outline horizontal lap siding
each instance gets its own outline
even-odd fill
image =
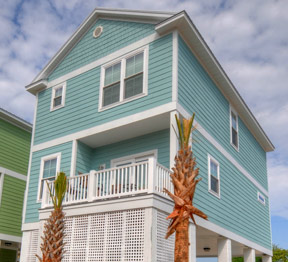
[[[266,154],[254,137],[239,117],[239,153],[234,149],[230,143],[230,120],[229,103],[197,60],[180,36],[179,39],[179,54],[178,91],[179,103],[190,113],[196,112],[196,119],[199,123],[206,130],[219,142],[226,151],[236,159],[238,163],[244,167],[264,188],[268,188],[266,161]]]
[[[115,51],[154,33],[154,25],[150,24],[132,22],[108,20],[100,19],[92,26],[84,36],[64,59],[56,68],[49,77],[49,81],[50,81],[70,72],[90,63]],[[101,36],[96,39],[93,36],[93,31],[98,26],[103,26],[103,32]]]
[[[100,66],[75,77],[67,81],[65,107],[54,111],[50,112],[51,94],[51,88],[45,90],[39,93],[36,125],[35,134],[35,144],[37,144],[95,126],[127,116],[147,110],[157,106],[165,104],[171,101],[172,79],[172,35],[170,34],[152,42],[149,46],[148,86],[148,95],[144,97],[140,98],[98,113],[99,90],[100,80]]]
[[[92,164],[91,169],[97,170],[100,165],[105,164],[106,168],[110,168],[110,160],[114,159],[135,154],[152,150],[158,150],[158,162],[164,166],[169,167],[169,151],[170,145],[169,141],[170,137],[169,134],[169,130],[167,129],[131,139],[123,141],[109,145],[101,147],[95,149],[93,153]]]
[[[23,175],[27,175],[30,148],[31,138],[31,133],[24,130],[5,121],[0,118],[0,166],[14,171]]]
[[[22,209],[23,205],[24,194],[26,183],[25,181],[6,175],[4,175],[3,189],[2,193],[2,197],[0,205],[0,233],[5,234],[16,236],[21,236]]]
[[[199,133],[195,130],[194,138],[198,141],[193,143],[193,151],[197,161],[197,165],[200,169],[200,176],[203,180],[197,185],[197,189],[195,195],[195,205],[208,215],[208,219],[212,222],[252,241],[266,248],[271,249],[271,237],[269,213],[269,201],[267,197],[265,206],[260,203],[257,199],[257,192],[259,191],[256,186],[252,183],[212,145]],[[220,192],[221,198],[219,199],[208,192],[208,153],[219,162],[220,168]]]
[[[93,149],[83,143],[82,144],[79,140],[77,149],[76,168],[76,176],[79,172],[84,173],[89,173],[89,172],[91,169],[91,161],[92,157]]]
[[[64,171],[68,177],[70,173],[71,159],[72,145],[72,141],[67,143],[45,149],[35,152],[33,152],[32,157],[32,161],[30,174],[30,178],[28,192],[27,204],[26,213],[25,223],[35,222],[39,221],[38,214],[38,210],[41,206],[41,204],[37,203],[37,199],[39,180],[40,172],[41,158],[49,155],[61,152],[61,160],[60,171]]]

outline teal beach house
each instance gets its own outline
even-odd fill
[[[273,145],[239,94],[185,11],[174,13],[96,8],[50,61],[26,88],[36,99],[31,151],[22,223],[23,239],[21,254],[21,262],[36,261],[35,254],[40,252],[40,239],[45,221],[49,216],[52,206],[47,187],[47,183],[53,188],[53,182],[59,170],[65,172],[69,178],[64,203],[64,210],[66,214],[66,252],[63,261],[144,261],[174,261],[174,238],[163,239],[169,222],[165,218],[174,205],[163,191],[163,187],[173,190],[169,175],[178,146],[177,137],[173,129],[176,114],[187,119],[195,111],[197,128],[192,137],[191,142],[202,180],[197,187],[194,204],[208,215],[209,221],[197,218],[197,226],[190,224],[190,261],[195,262],[197,257],[218,257],[219,261],[228,262],[235,256],[243,256],[245,262],[254,262],[257,255],[265,262],[271,261],[272,252],[266,153],[275,150]]]
[[[18,256],[18,251],[21,246],[22,233],[21,231],[23,203],[27,177],[32,129],[32,125],[24,120],[5,110],[0,107],[0,261],[15,262]]]

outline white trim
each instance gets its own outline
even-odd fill
[[[51,103],[50,108],[50,112],[61,108],[65,106],[66,89],[66,82],[65,82],[63,83],[62,83],[53,87],[52,86]],[[62,88],[61,100],[61,104],[58,106],[54,107],[54,102],[56,90],[60,88]]]
[[[169,155],[170,159],[169,164],[170,164],[170,168],[174,167],[175,160],[174,162],[174,160],[176,155],[178,151],[179,144],[177,136],[175,132],[176,130],[177,132],[177,125],[175,117],[175,113],[178,117],[179,115],[180,114],[176,111],[171,111],[170,114],[170,152],[169,150],[170,157]]]
[[[38,230],[40,225],[40,222],[36,222],[32,223],[22,223],[22,227],[21,230],[24,231]]]
[[[197,126],[197,130],[221,153],[245,176],[260,190],[269,198],[269,194],[267,190],[254,178],[229,154],[210,134],[198,123],[194,119],[194,125]],[[191,115],[179,104],[177,104],[177,110],[186,118],[187,118]]]
[[[9,241],[21,243],[22,237],[12,236],[13,235],[4,234],[0,233],[0,240],[4,240]]]
[[[110,130],[121,126],[126,125],[142,120],[169,112],[176,109],[176,104],[172,102],[147,110],[115,120],[87,129],[65,136],[55,139],[36,145],[31,148],[32,152],[38,151],[44,149],[57,145],[69,142],[75,139],[80,139],[90,135]]]
[[[221,198],[220,195],[220,165],[218,161],[209,154],[208,155],[208,192],[217,197],[220,199]],[[217,171],[218,187],[218,193],[212,190],[211,187],[211,169],[210,171],[211,165],[211,161],[215,163],[217,166]]]
[[[107,63],[125,55],[126,54],[149,44],[154,41],[160,38],[159,34],[155,33],[152,34],[138,41],[131,44],[112,53],[91,63],[64,75],[49,82],[47,88],[51,88],[52,87],[68,80],[69,79],[88,71],[92,69]]]
[[[260,192],[258,190],[257,195],[257,199],[261,204],[265,206],[266,204],[266,199],[264,195]],[[264,200],[263,202],[260,198],[263,198]]]
[[[56,175],[60,172],[61,154],[61,152],[60,152],[58,153],[57,153],[45,156],[41,158],[40,171],[38,183],[38,187],[37,202],[40,203],[42,202],[42,198],[40,198],[41,185],[43,177],[44,166],[44,162],[48,160],[54,159],[55,158],[57,159],[56,166]]]
[[[30,151],[28,168],[26,185],[24,197],[24,201],[22,215],[22,223],[26,222],[25,221],[26,211],[28,194],[30,178],[31,167],[32,161],[32,155],[33,153],[32,148],[34,143],[35,131],[36,120],[38,103],[38,92],[36,95],[36,102],[34,108],[34,112],[33,125],[31,141],[30,147]]]
[[[70,177],[72,177],[76,175],[76,166],[77,154],[78,142],[77,140],[73,140],[72,147],[71,162],[70,173]]]
[[[12,177],[25,181],[27,181],[27,176],[24,175],[8,169],[0,166],[0,173],[5,174]]]
[[[172,100],[174,102],[178,102],[178,31],[174,30],[176,31],[173,31],[173,37],[172,42],[173,46],[172,61]]]
[[[120,162],[125,162],[130,160],[135,162],[136,157],[137,158],[141,158],[149,155],[152,156],[153,154],[154,159],[158,160],[158,150],[156,149],[152,150],[151,150],[134,154],[130,155],[128,155],[121,157],[113,159],[111,159],[110,164],[111,167],[115,167],[116,165],[122,163]]]
[[[149,50],[149,46],[147,45],[145,46],[140,48],[122,56],[101,66],[101,74],[99,96],[98,111],[100,112],[114,107],[119,105],[148,95],[148,64]],[[143,53],[143,92],[134,96],[125,99],[124,95],[125,89],[124,91],[125,79],[126,67],[127,59],[141,53]],[[105,78],[105,70],[110,67],[119,63],[120,63],[120,94],[119,101],[108,105],[107,106],[103,106],[103,93]]]
[[[230,143],[233,147],[235,150],[239,152],[239,128],[238,115],[235,109],[230,105],[229,104],[229,109],[230,125]],[[236,117],[236,126],[237,128],[236,127],[237,135],[237,146],[233,144],[232,139],[232,112]]]
[[[2,194],[3,188],[4,176],[5,174],[0,172],[0,207],[1,205]]]

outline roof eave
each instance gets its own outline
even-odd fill
[[[155,29],[160,35],[176,29],[183,35],[188,42],[194,54],[207,71],[223,94],[237,111],[243,121],[259,143],[266,152],[273,151],[275,148],[248,107],[223,69],[197,29],[185,11],[183,11],[163,21],[156,25]]]
[[[31,94],[35,95],[40,91],[45,90],[43,89],[47,88],[48,83],[47,80],[41,80],[34,82],[29,85],[26,86],[26,91],[30,92]]]
[[[27,122],[19,117],[1,108],[0,109],[0,119],[2,119],[25,130],[31,133],[32,131],[32,124]]]

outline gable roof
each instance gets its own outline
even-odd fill
[[[30,85],[26,86],[27,91],[35,94],[47,86],[47,77],[56,67],[76,44],[95,21],[100,18],[121,19],[150,23],[155,24],[155,31],[162,35],[176,29],[180,34],[189,46],[193,53],[221,91],[237,112],[250,131],[262,147],[266,152],[273,151],[275,148],[248,107],[212,52],[195,26],[188,15],[185,11],[178,13],[167,12],[130,10],[120,9],[116,9],[96,8],[81,25],[37,76]]]
[[[2,119],[8,122],[25,130],[31,133],[32,131],[32,124],[17,116],[6,110],[2,108],[0,108],[0,119]]]

